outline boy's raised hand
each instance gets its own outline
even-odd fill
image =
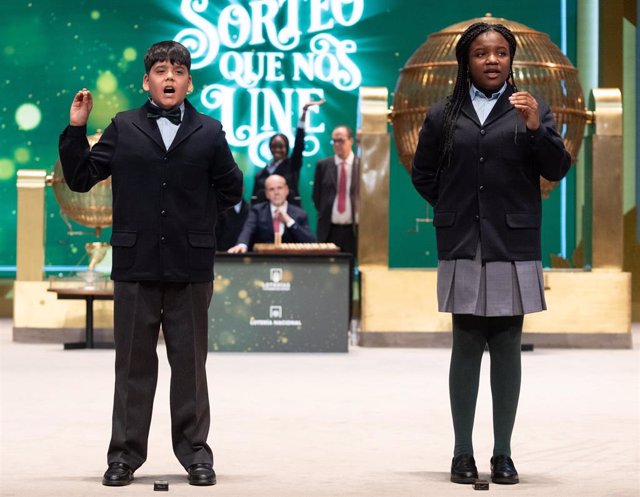
[[[77,92],[72,103],[70,111],[70,125],[75,126],[82,126],[86,125],[90,113],[92,109],[93,103],[92,96],[89,90],[85,88]]]

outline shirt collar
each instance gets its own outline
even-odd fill
[[[506,81],[498,91],[493,93],[491,97],[489,98],[482,92],[476,88],[473,84],[471,84],[469,92],[472,101],[476,99],[493,100],[497,100],[505,91],[507,86]]]
[[[185,118],[184,117],[185,107],[184,100],[180,105],[179,107],[181,112],[181,119]],[[152,100],[150,100],[150,104],[156,107],[160,107]]]
[[[276,210],[276,209],[285,212],[287,212],[288,205],[288,201],[285,201],[281,206],[277,207],[274,204],[270,203],[270,208],[272,216]]]
[[[343,160],[344,160],[347,166],[351,166],[353,162],[354,158],[354,156],[353,151],[351,151],[347,158],[343,159],[336,155],[334,155],[334,161],[336,165],[340,165]]]

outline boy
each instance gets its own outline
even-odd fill
[[[231,154],[220,122],[197,112],[185,98],[193,87],[190,72],[191,57],[185,46],[173,41],[163,41],[150,47],[145,55],[143,89],[149,93],[149,102],[139,108],[117,114],[91,151],[86,138],[86,124],[92,108],[92,96],[85,88],[77,93],[70,109],[70,124],[60,136],[59,151],[66,182],[73,191],[88,191],[95,184],[111,175],[113,192],[113,230],[111,240],[113,251],[115,368],[116,372],[112,432],[108,453],[108,468],[101,483],[108,486],[127,486],[133,479],[133,473],[146,461],[148,437],[158,370],[156,347],[160,326],[163,330],[171,372],[170,399],[173,451],[188,473],[188,482],[193,485],[212,485],[216,483],[212,452],[207,443],[210,416],[205,364],[207,355],[208,309],[212,293],[216,214],[238,203],[242,193],[242,175]]]

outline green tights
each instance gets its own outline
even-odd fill
[[[465,454],[473,455],[472,435],[478,390],[481,363],[486,344],[489,348],[491,367],[490,377],[493,407],[493,423],[494,441],[493,456],[502,455],[511,456],[510,442],[518,403],[521,380],[521,343],[523,316],[489,317],[461,314],[453,314],[453,340],[449,379],[450,398],[455,438],[454,456]]]

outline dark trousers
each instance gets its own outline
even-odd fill
[[[351,254],[350,265],[349,269],[350,273],[349,278],[349,323],[346,324],[349,325],[353,316],[353,271],[355,259],[357,258],[357,240],[354,231],[354,225],[352,224],[345,225],[337,224],[331,224],[327,238],[327,242],[336,244],[342,252]]]
[[[354,259],[357,255],[357,250],[356,239],[354,231],[354,226],[351,224],[346,225],[336,224],[331,224],[326,242],[336,244],[341,250],[341,252],[353,254]]]
[[[122,462],[136,470],[147,459],[147,445],[158,372],[158,359],[156,351],[160,327],[163,331],[171,371],[170,402],[173,450],[180,463],[186,468],[195,463],[213,463],[212,451],[206,442],[210,424],[210,415],[205,365],[208,346],[208,309],[212,294],[212,283],[114,282],[114,332],[116,359],[115,364],[115,387],[111,441],[108,450],[108,463]]]
[[[449,380],[450,398],[455,437],[454,456],[473,453],[472,437],[482,358],[487,345],[489,349],[491,366],[490,375],[493,409],[493,422],[494,440],[493,455],[511,455],[510,443],[519,399],[521,376],[521,341],[523,322],[523,316],[489,317],[461,314],[453,314],[453,340]]]

